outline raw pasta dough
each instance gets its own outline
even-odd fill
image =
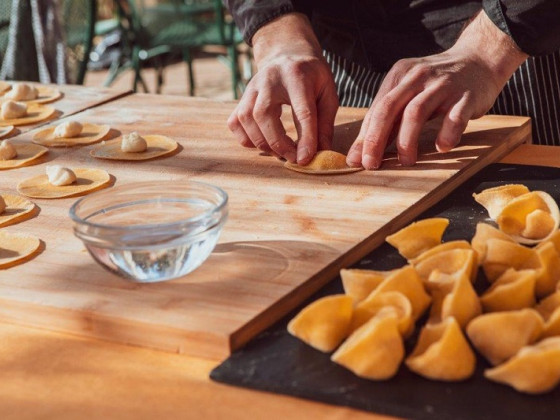
[[[38,98],[38,90],[34,86],[24,83],[14,83],[12,88],[9,92],[5,94],[5,97],[15,100],[32,100]]]
[[[122,137],[121,148],[122,151],[128,153],[139,153],[143,152],[147,150],[147,141],[136,132],[133,132],[128,135],[125,135]]]

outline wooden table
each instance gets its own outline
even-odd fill
[[[335,419],[348,417],[357,418],[384,418],[342,407],[336,407],[299,399],[236,388],[210,382],[208,375],[211,369],[221,361],[217,356],[195,357],[157,351],[4,323],[0,323],[0,419],[71,418],[200,418],[316,418]],[[523,146],[509,156],[509,161],[536,163],[542,160],[548,165],[560,166],[560,158],[556,159],[547,147]],[[103,100],[76,107],[72,98],[79,98],[73,88],[68,88],[66,115],[98,106]],[[101,92],[112,102],[124,93]],[[126,129],[126,125],[135,126],[136,122],[131,120],[120,129]],[[52,152],[55,157],[62,151]]]
[[[117,418],[134,419],[177,418],[223,419],[301,418],[340,419],[350,417],[354,419],[377,419],[386,418],[343,407],[332,406],[294,398],[226,386],[212,382],[207,378],[210,371],[220,361],[144,349],[7,324],[0,324],[0,416],[3,420],[49,418],[63,419],[84,418]],[[560,156],[555,147],[545,146],[522,145],[501,162],[543,165],[560,167]]]

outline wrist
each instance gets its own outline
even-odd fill
[[[310,55],[322,57],[322,50],[309,21],[306,16],[300,13],[290,13],[281,16],[271,21],[262,27],[254,34],[252,39],[254,56],[257,66],[268,58],[278,56],[287,53],[291,55]]]
[[[520,50],[511,37],[499,29],[490,19],[483,10],[469,23],[451,50],[459,50],[473,58],[486,67],[492,75],[496,83],[501,89],[515,71],[529,56]]]

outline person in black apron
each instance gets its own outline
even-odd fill
[[[225,0],[248,44],[252,45],[259,70],[227,123],[241,144],[262,150],[301,164],[309,162],[318,149],[329,149],[337,106],[370,107],[358,137],[346,157],[349,165],[375,169],[380,166],[386,145],[394,138],[401,163],[407,165],[415,164],[418,135],[424,123],[435,116],[443,116],[443,124],[435,144],[440,151],[448,151],[457,144],[468,120],[490,113],[531,116],[533,125],[533,142],[537,144],[560,144],[560,4],[555,0],[356,0],[339,1],[299,0],[272,0],[265,2],[249,0]],[[279,120],[282,104],[291,104],[299,138],[297,148],[287,136]]]

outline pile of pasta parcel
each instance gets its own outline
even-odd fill
[[[426,219],[413,223],[385,239],[409,262],[403,267],[388,271],[345,269],[340,271],[345,294],[324,297],[305,307],[287,326],[290,333],[320,351],[333,352],[330,360],[345,367],[361,377],[374,380],[385,380],[394,376],[403,361],[411,371],[426,378],[444,381],[459,381],[467,379],[475,372],[476,357],[472,346],[493,366],[484,372],[487,379],[509,385],[520,392],[543,393],[552,390],[560,381],[560,214],[555,200],[543,191],[530,191],[525,185],[511,184],[485,190],[473,197],[486,208],[498,227],[480,222],[470,243],[465,240],[440,242],[450,221],[443,218]],[[421,327],[416,346],[409,355],[405,355],[404,340],[413,333],[416,323],[430,307],[427,322]],[[472,286],[480,266],[491,285],[479,296]]]

